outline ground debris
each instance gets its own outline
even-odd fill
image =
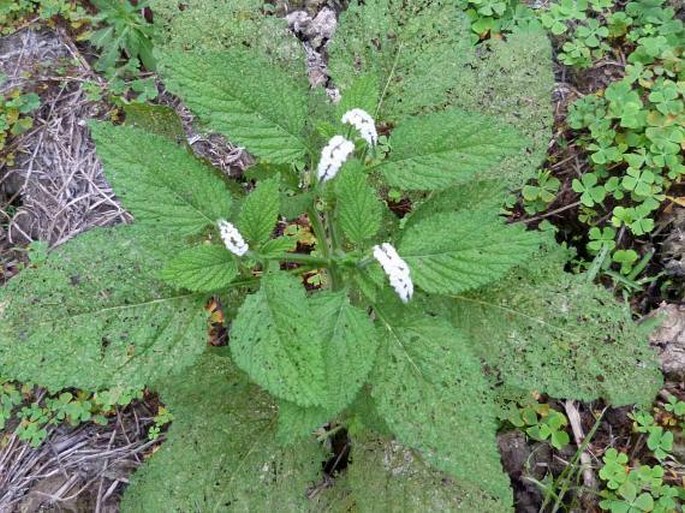
[[[96,226],[106,226],[129,221],[130,217],[117,202],[111,188],[105,180],[86,123],[88,119],[102,117],[108,108],[103,102],[90,100],[81,85],[91,80],[99,81],[67,35],[59,31],[27,28],[0,41],[2,72],[7,74],[13,87],[30,88],[40,94],[42,106],[34,121],[34,127],[8,150],[15,153],[14,163],[0,161],[0,210],[11,202],[16,210],[6,216],[9,220],[6,238],[9,245],[25,244],[35,240],[42,240],[54,246],[64,243],[77,234]]]
[[[650,316],[661,320],[660,326],[650,336],[650,342],[658,351],[663,371],[666,377],[675,381],[685,378],[685,305],[668,304],[663,302]]]

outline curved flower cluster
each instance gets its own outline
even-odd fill
[[[374,121],[370,114],[363,110],[358,108],[354,108],[346,112],[341,119],[342,123],[349,123],[360,132],[360,136],[371,146],[375,146],[377,142],[378,137]]]
[[[324,182],[333,178],[338,172],[342,165],[353,152],[355,148],[354,143],[340,135],[336,135],[330,139],[327,145],[323,148],[320,161],[318,166],[317,175],[320,181]]]
[[[249,249],[248,245],[236,227],[231,223],[223,219],[217,221],[221,237],[227,249],[234,254],[238,256],[243,256]]]
[[[410,270],[407,264],[399,255],[393,246],[387,242],[373,247],[373,256],[380,264],[389,279],[391,285],[403,302],[406,303],[410,300],[413,294],[413,283],[410,276]]]

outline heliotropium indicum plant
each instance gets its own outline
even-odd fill
[[[469,46],[470,31],[451,2],[402,2],[402,9],[389,0],[350,5],[331,48],[330,65],[343,97],[336,105],[309,88],[303,72],[286,60],[242,46],[219,52],[164,52],[159,55],[161,77],[205,125],[247,149],[257,162],[238,182],[219,173],[162,128],[152,133],[133,124],[92,123],[91,128],[108,180],[135,220],[130,226],[94,230],[71,241],[40,266],[25,271],[0,292],[0,374],[57,388],[73,386],[95,390],[120,384],[157,388],[176,418],[164,446],[136,476],[122,506],[124,511],[510,511],[512,501],[508,478],[502,470],[495,440],[501,403],[534,392],[581,399],[603,397],[617,405],[649,400],[660,379],[643,334],[607,291],[562,271],[567,252],[540,234],[499,218],[499,168],[525,151],[529,142],[513,127],[494,116],[455,108],[455,83],[480,66]],[[316,439],[347,431],[353,445],[348,467],[331,487],[320,485],[324,447]],[[203,307],[212,294],[222,299],[229,333],[228,348],[207,348],[207,315]],[[529,87],[522,87],[520,106],[529,103]],[[543,35],[525,35],[546,46]]]

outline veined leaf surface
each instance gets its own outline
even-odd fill
[[[353,161],[345,166],[335,182],[336,198],[336,214],[343,232],[350,241],[355,244],[361,244],[376,234],[380,228],[382,216],[382,206],[372,187],[368,185],[365,171],[358,161]]]
[[[307,99],[308,86],[303,74],[300,80],[295,79],[257,54],[235,49],[212,53],[188,53],[172,52],[164,55],[161,60],[161,72],[166,85],[174,93],[180,96],[192,111],[211,128],[227,136],[234,143],[244,146],[253,154],[267,162],[289,164],[304,157],[307,146],[304,130],[308,110]]]
[[[392,149],[389,157],[375,167],[390,185],[407,190],[427,190],[438,189],[471,180],[478,173],[484,174],[489,171],[506,156],[523,148],[523,141],[513,130],[498,123],[493,119],[483,116],[452,109],[446,111],[429,114],[404,121],[392,133],[389,143]]]
[[[95,390],[113,386],[140,387],[192,364],[206,345],[206,317],[202,308],[204,297],[175,290],[164,285],[154,277],[163,263],[178,248],[162,234],[153,234],[148,227],[135,224],[104,229],[97,228],[70,241],[50,255],[46,263],[37,268],[26,269],[0,290],[0,373],[18,380],[35,382],[54,390],[71,387]]]
[[[532,389],[559,398],[571,397],[585,402],[601,398],[616,406],[638,403],[646,405],[651,403],[661,386],[662,378],[656,354],[649,344],[646,329],[632,321],[629,305],[618,303],[611,291],[587,281],[586,275],[573,275],[562,270],[570,255],[562,248],[532,256],[529,264],[512,270],[505,278],[480,290],[459,295],[446,302],[444,311],[452,316],[453,323],[469,335],[474,352],[501,376],[500,388],[504,394],[521,392],[528,395]]]
[[[260,289],[255,293],[247,296],[234,321],[232,330],[231,351],[236,364],[258,384],[277,397],[306,407],[323,405],[327,401],[321,339],[318,323],[310,309],[302,286],[298,279],[281,272],[268,272],[263,276]]]
[[[480,361],[471,353],[465,337],[446,320],[438,317],[432,318],[409,311],[405,307],[390,316],[379,311],[382,326],[379,334],[382,338],[377,364],[372,374],[373,395],[379,412],[401,442],[420,451],[427,461],[461,481],[480,487],[507,504],[511,502],[508,478],[502,470],[495,437],[496,427],[495,410],[488,384],[483,376]]]
[[[133,214],[139,224],[148,224],[160,231],[165,230],[174,238],[196,233],[220,219],[229,215],[232,198],[221,179],[208,167],[190,153],[185,147],[175,144],[167,138],[128,126],[116,126],[101,122],[93,122],[90,127],[97,146],[97,153],[103,163],[106,176],[126,209]]]
[[[175,288],[182,288],[197,292],[210,292],[227,287],[238,274],[238,270],[235,259],[225,247],[216,245],[202,244],[182,251],[168,262],[159,274],[160,278]]]
[[[243,204],[238,223],[238,227],[245,238],[253,245],[262,245],[270,238],[277,221],[280,208],[279,175],[263,181],[248,195]]]
[[[281,447],[276,440],[276,409],[272,399],[249,381],[228,359],[207,354],[191,370],[167,380],[160,392],[162,399],[175,417],[165,443],[140,470],[135,473],[124,497],[121,511],[125,513],[169,513],[247,511],[307,511],[307,489],[319,479],[323,451],[314,439],[305,440],[292,447]]]
[[[429,293],[456,293],[481,286],[500,278],[513,266],[525,262],[540,246],[540,236],[535,232],[527,231],[521,225],[506,225],[486,212],[471,211],[467,212],[440,213],[420,221],[409,227],[400,242],[398,252],[408,263],[414,283]]]

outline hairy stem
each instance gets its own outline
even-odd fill
[[[329,267],[327,269],[330,275],[332,288],[335,290],[339,282],[339,277],[335,265],[331,265],[331,246],[326,234],[326,231],[321,221],[319,214],[314,205],[312,205],[307,212],[309,219],[317,241],[317,245],[324,257],[328,262]]]
[[[306,264],[312,266],[332,266],[333,260],[328,257],[317,257],[305,254],[295,253],[285,253],[280,255],[275,255],[263,256],[262,258],[266,260],[289,262]]]

